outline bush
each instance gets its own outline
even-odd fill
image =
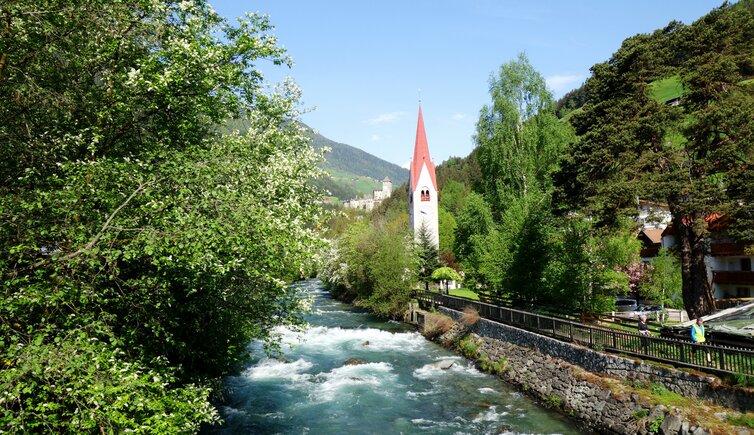
[[[432,314],[428,313],[425,317],[425,320],[423,330],[424,335],[430,339],[435,338],[449,331],[453,326],[455,322],[450,318],[446,316],[437,314]]]
[[[480,320],[480,316],[477,310],[470,306],[466,306],[463,310],[460,321],[467,327],[473,326]]]

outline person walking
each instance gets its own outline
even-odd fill
[[[648,345],[648,340],[647,338],[650,334],[647,323],[647,316],[643,314],[639,317],[640,320],[638,324],[638,331],[641,336],[641,345],[642,349],[646,354]]]
[[[706,342],[704,323],[703,318],[699,317],[694,325],[692,325],[691,332],[691,337],[694,344],[700,345]],[[710,353],[705,350],[707,365],[711,365],[711,357]],[[696,355],[696,349],[692,349],[692,354]]]
[[[692,341],[696,344],[700,344],[706,341],[705,335],[705,331],[703,323],[703,318],[699,317],[694,325],[692,325],[691,331],[691,335]]]

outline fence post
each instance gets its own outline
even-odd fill
[[[718,353],[719,357],[719,369],[724,370],[725,370],[725,354],[723,349],[719,349]]]
[[[589,327],[589,341],[590,347],[593,347],[594,342],[593,341],[593,328]]]
[[[573,334],[573,323],[569,322],[569,336],[572,343],[574,341]]]

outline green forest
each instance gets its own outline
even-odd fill
[[[231,24],[204,1],[17,0],[0,5],[0,272],[0,426],[22,433],[192,433],[218,422],[223,378],[247,359],[247,345],[256,339],[274,354],[276,326],[302,327],[308,300],[288,284],[317,273],[339,295],[386,317],[401,317],[415,287],[463,273],[465,286],[479,290],[482,297],[524,307],[549,306],[570,312],[596,312],[611,309],[616,294],[628,294],[639,286],[645,297],[686,307],[692,317],[714,309],[704,270],[706,217],[716,213],[731,216],[730,235],[743,243],[754,239],[754,1],[723,5],[691,25],[674,22],[657,31],[628,38],[609,60],[596,65],[584,85],[557,102],[525,55],[504,63],[489,77],[490,102],[480,109],[472,154],[449,160],[436,168],[440,194],[440,249],[422,233],[417,243],[409,232],[405,184],[369,215],[353,211],[326,212],[322,207],[325,152],[300,122],[300,89],[289,79],[270,89],[257,65],[290,67],[293,61],[279,45],[267,16],[252,13]],[[640,274],[634,219],[638,197],[668,203],[677,233],[679,250],[663,253],[653,269]],[[244,132],[228,132],[229,123],[244,118]]]

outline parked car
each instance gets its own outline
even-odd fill
[[[618,298],[615,303],[617,312],[629,312],[636,311],[639,307],[637,302],[635,299],[627,298]]]

